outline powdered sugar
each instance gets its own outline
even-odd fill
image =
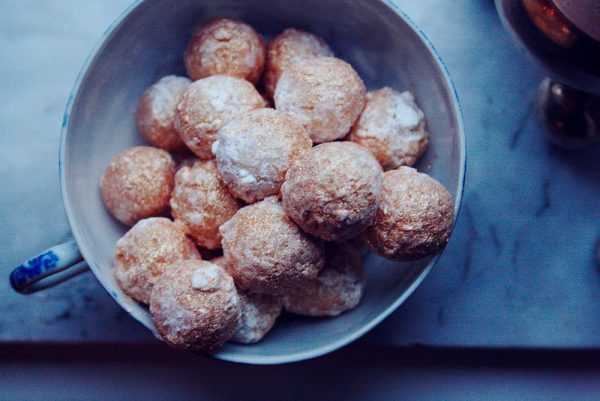
[[[239,289],[256,293],[271,294],[280,294],[286,290],[316,277],[323,264],[322,245],[320,241],[306,234],[290,221],[276,197],[270,197],[241,209],[229,221],[219,228],[223,237],[222,244],[228,272],[232,275]]]
[[[401,127],[408,130],[416,128],[421,121],[421,117],[414,108],[404,103],[397,103],[395,111],[395,115],[396,119]]]
[[[251,174],[248,170],[242,168],[238,171],[240,178],[240,183],[243,184],[249,184],[256,183],[257,181],[256,177]]]
[[[169,199],[173,186],[173,176],[175,172],[175,165],[171,156],[164,150],[146,146],[138,146],[124,151],[113,159],[102,176],[100,185],[102,198],[108,210],[120,221],[129,226],[144,218],[163,215],[167,212]]]
[[[212,144],[211,148],[211,152],[212,150],[213,155],[216,155],[219,144],[219,141],[217,140]]]
[[[412,261],[433,254],[441,249],[448,241],[452,227],[454,215],[454,206],[452,197],[444,187],[434,179],[409,167],[403,166],[397,169],[389,171],[384,174],[384,179],[381,204],[373,224],[366,230],[363,237],[370,249],[387,258],[403,261]]]
[[[264,106],[264,100],[251,83],[242,79],[223,75],[213,75],[192,83],[182,95],[176,109],[175,125],[182,139],[191,151],[203,159],[209,159],[213,157],[212,148],[218,130],[244,112],[259,108]]]
[[[364,275],[360,255],[350,244],[338,245],[329,244],[326,251],[326,263],[316,280],[307,283],[289,292],[284,298],[284,307],[291,312],[311,316],[335,316],[358,305],[363,294],[365,286]]]
[[[278,194],[292,156],[310,148],[311,142],[303,128],[292,120],[273,109],[258,109],[245,114],[224,127],[218,132],[218,145],[215,152],[220,173],[229,190],[236,196],[247,202],[251,203],[269,196]]]
[[[196,269],[192,274],[192,288],[203,291],[210,291],[218,289],[222,287],[223,285],[221,281],[222,276],[221,269],[215,265],[211,264],[204,267]]]
[[[349,64],[339,59],[332,57],[317,57],[296,63],[285,70],[279,79],[274,96],[276,109],[296,120],[306,128],[312,140],[316,143],[331,141],[344,137],[359,116],[365,104],[365,86],[359,76]]]
[[[169,269],[175,263],[192,259],[200,259],[200,255],[191,241],[186,237],[182,226],[166,218],[160,217],[141,220],[121,238],[117,241],[115,259],[114,272],[117,282],[124,291],[135,299],[148,304],[151,291],[158,275]]]
[[[246,294],[240,293],[241,309],[241,319],[232,340],[241,343],[247,344],[256,342],[263,338],[266,334],[272,328],[282,309],[281,301],[272,296],[255,294]]]
[[[167,342],[176,347],[206,351],[212,350],[220,346],[232,336],[238,323],[240,314],[239,297],[230,276],[221,268],[209,262],[203,261],[188,261],[176,264],[158,278],[150,300],[150,312],[154,323],[160,333]]]
[[[375,216],[381,193],[382,174],[381,167],[367,149],[350,142],[330,142],[313,147],[294,162],[288,171],[281,191],[283,204],[289,217],[305,231],[327,241],[341,242],[356,236],[370,224]]]
[[[408,91],[400,93],[386,87],[367,94],[367,104],[359,119],[349,134],[348,139],[360,144],[370,150],[385,170],[390,170],[403,165],[413,165],[425,151],[427,147],[429,134],[425,129],[424,113],[416,105],[413,95]]]
[[[139,130],[146,140],[154,146],[170,151],[175,151],[182,150],[185,146],[175,129],[174,123],[176,106],[180,96],[192,82],[187,78],[170,75],[162,78],[157,82],[145,91],[140,100],[136,116]]]
[[[164,220],[164,218],[152,217],[150,218],[144,219],[139,221],[131,230],[133,232],[138,232],[147,228],[150,226],[155,225]],[[117,245],[124,240],[122,237],[117,243]]]
[[[149,94],[153,97],[152,106],[152,110],[155,115],[161,115],[168,114],[174,119],[174,114],[175,106],[179,95],[187,88],[192,81],[185,77],[170,75],[162,78],[149,88]]]
[[[174,337],[183,332],[189,331],[193,326],[195,318],[194,313],[184,308],[177,302],[177,298],[168,292],[161,292],[158,296],[155,302],[161,306],[161,312],[162,324],[166,329],[169,337]]]
[[[199,79],[216,74],[221,74],[239,77],[255,83],[261,75],[265,61],[265,49],[262,39],[252,27],[240,21],[230,18],[215,19],[201,27],[196,31],[187,48],[184,58],[188,74],[195,79]]]
[[[219,177],[215,160],[203,162],[197,162],[191,167],[184,167],[177,172],[175,179],[175,187],[170,201],[172,213],[176,220],[181,221],[187,226],[189,233],[199,245],[211,249],[220,249],[221,236],[218,231],[219,226],[231,218],[240,206],[239,202],[231,195]]]
[[[271,40],[268,46],[268,61],[264,77],[265,83],[265,88],[268,96],[272,97],[281,73],[286,70],[289,66],[303,60],[320,56],[333,56],[333,52],[325,42],[319,37],[311,33],[291,28],[288,28]]]

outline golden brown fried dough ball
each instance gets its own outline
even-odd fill
[[[117,240],[114,267],[115,279],[123,291],[134,299],[145,304],[149,303],[151,291],[158,276],[175,263],[186,260],[202,259],[194,244],[185,234],[185,227],[181,224],[162,217],[155,217],[138,221],[121,239]]]
[[[191,167],[182,167],[175,175],[175,185],[170,202],[173,216],[176,221],[181,221],[187,228],[188,234],[202,247],[213,250],[221,249],[221,236],[219,232],[219,227],[232,217],[241,206],[240,202],[230,194],[226,187],[219,177],[215,160],[198,161]]]
[[[367,93],[366,107],[349,134],[347,139],[363,146],[370,150],[383,167],[384,171],[395,169],[403,165],[412,166],[427,149],[429,135],[425,128],[425,121],[424,114],[415,103],[413,95],[409,92],[400,93],[390,88],[386,87],[379,90]]]
[[[237,288],[252,293],[281,294],[287,290],[315,278],[324,264],[323,245],[321,241],[305,233],[287,217],[280,202],[273,196],[264,200],[241,209],[226,223],[220,229],[223,238],[222,242],[227,271],[234,277]]]
[[[267,61],[264,78],[266,95],[270,98],[273,97],[277,83],[283,71],[296,62],[320,56],[333,56],[333,52],[321,37],[308,32],[292,28],[288,28],[273,38],[267,46]]]
[[[223,75],[216,75],[193,82],[181,96],[176,108],[175,126],[181,138],[188,148],[201,159],[210,159],[214,157],[211,148],[216,138],[218,130],[236,118],[242,113],[266,106],[264,100],[251,83],[242,79]]]
[[[316,146],[293,161],[281,190],[284,208],[289,217],[306,232],[328,241],[343,242],[360,234],[374,219],[381,195],[382,175],[381,166],[368,150],[351,142],[332,142]]]
[[[293,289],[284,296],[284,306],[287,311],[298,314],[310,316],[336,316],[348,310],[355,308],[359,303],[364,292],[365,284],[364,274],[360,253],[349,244],[328,244],[325,251],[326,259],[325,266],[321,271],[316,279]]]
[[[240,297],[241,313],[239,324],[231,340],[243,344],[251,344],[259,341],[271,330],[282,310],[282,302],[280,298],[275,296],[264,294],[253,294],[237,291]],[[211,261],[211,262],[227,270],[226,267],[226,261],[224,257],[219,257]]]
[[[185,64],[188,74],[192,79],[196,80],[213,75],[227,75],[245,79],[255,84],[261,76],[265,62],[266,52],[264,43],[260,35],[250,26],[238,20],[230,18],[218,18],[210,21],[197,29],[188,45],[184,55]]]
[[[140,146],[125,150],[112,160],[105,171],[101,179],[101,194],[106,207],[116,219],[125,224],[130,226],[142,219],[154,216],[166,215],[169,210],[169,201],[174,184],[175,164],[170,154],[163,150],[146,146]]]
[[[175,76],[167,76],[162,78],[145,91],[141,98],[136,115],[138,127],[141,133],[148,142],[152,145],[170,152],[185,150],[186,148],[177,131],[174,124],[176,107],[179,97],[187,88],[191,82],[188,78]]]
[[[150,311],[152,319],[159,333],[167,344],[175,348],[199,351],[212,351],[218,348],[231,338],[236,329],[240,315],[240,301],[232,278],[220,267],[210,262],[193,260],[177,263],[165,271],[157,280],[151,295],[150,304]]]
[[[344,137],[361,114],[365,104],[365,85],[352,66],[344,61],[333,57],[317,57],[297,62],[286,69],[280,77],[275,90],[274,101],[276,109],[298,121],[306,128],[314,143],[319,143],[331,141]]]
[[[264,294],[249,294],[241,292],[239,293],[241,304],[241,315],[240,322],[231,340],[243,344],[251,344],[260,341],[273,327],[282,310],[282,303],[280,299],[272,295]]]
[[[370,249],[380,255],[393,260],[406,261],[415,260],[438,252],[448,241],[453,226],[454,210],[454,203],[452,197],[444,187],[434,179],[409,167],[402,167],[384,173],[382,199],[373,224],[367,229],[363,236]]]
[[[252,203],[272,195],[278,195],[291,160],[305,152],[312,147],[312,141],[302,126],[290,118],[273,109],[266,108],[247,112],[228,124],[220,130],[213,148],[221,176],[232,194],[248,203]]]

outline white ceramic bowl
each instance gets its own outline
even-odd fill
[[[60,156],[60,170],[63,199],[73,235],[85,260],[102,285],[125,310],[150,330],[155,331],[147,309],[134,302],[120,290],[111,271],[116,240],[128,229],[112,218],[103,206],[99,193],[100,176],[111,159],[124,149],[144,143],[136,128],[134,115],[141,93],[160,77],[169,74],[185,74],[181,55],[194,28],[216,15],[241,18],[269,38],[287,27],[297,27],[322,35],[339,56],[352,64],[371,90],[386,85],[399,90],[410,89],[427,116],[427,124],[431,135],[429,149],[418,165],[418,169],[433,176],[445,186],[455,199],[457,212],[460,205],[465,165],[465,143],[459,106],[456,94],[442,61],[424,35],[392,1],[318,0],[299,1],[163,0],[137,1],[112,25],[83,68],[69,100],[64,120]],[[306,359],[330,352],[354,340],[372,328],[399,306],[421,282],[433,265],[437,256],[412,263],[394,263],[369,254],[365,257],[368,285],[362,304],[354,310],[332,319],[320,319],[284,316],[262,342],[249,346],[228,344],[213,355],[218,359],[255,364],[282,363]]]

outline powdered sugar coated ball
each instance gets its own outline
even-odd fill
[[[215,161],[198,161],[191,167],[182,167],[175,175],[175,187],[170,201],[173,218],[184,223],[190,236],[201,246],[210,249],[221,249],[221,236],[219,232],[219,227],[233,216],[241,206],[240,202],[231,195],[219,177]]]
[[[185,233],[184,226],[162,217],[143,219],[137,223],[121,238],[117,241],[114,266],[115,279],[123,291],[137,301],[148,304],[150,299],[150,294],[157,277],[172,265],[181,261],[201,258],[195,246]]]
[[[262,294],[252,294],[240,293],[241,307],[241,315],[240,322],[231,340],[243,344],[251,344],[260,341],[273,327],[282,310],[282,302],[276,297],[272,295]]]
[[[124,224],[131,225],[142,219],[154,216],[159,216],[167,214],[169,209],[169,201],[174,184],[175,165],[169,153],[160,149],[144,146],[140,146],[126,150],[118,155],[110,162],[101,179],[101,194],[105,205],[114,217]]]
[[[220,130],[213,148],[222,178],[232,194],[248,203],[252,203],[269,196],[278,194],[291,160],[312,147],[312,142],[303,127],[290,118],[273,109],[258,109],[247,113],[229,123]]]
[[[234,279],[237,286],[242,290],[253,293],[281,294],[287,290],[315,278],[322,267],[324,262],[322,242],[299,229],[286,215],[280,202],[273,196],[241,209],[226,223],[220,229],[223,238],[222,243],[227,269]]]
[[[316,57],[295,63],[285,70],[280,77],[275,90],[274,99],[276,109],[296,120],[304,126],[315,143],[331,141],[344,137],[358,118],[365,105],[365,85],[356,72],[349,64],[342,60],[332,57]]]
[[[232,278],[220,267],[210,262],[193,260],[179,263],[172,266],[157,279],[150,300],[150,311],[152,319],[159,333],[167,344],[176,348],[200,351],[213,351],[225,343],[234,334],[240,315],[240,301]]]
[[[187,89],[191,82],[188,78],[175,76],[167,76],[162,78],[145,91],[141,98],[137,113],[137,121],[138,127],[141,133],[148,142],[154,146],[169,151],[178,151],[186,148],[175,128],[174,122],[175,118],[175,110],[179,96]]]
[[[213,158],[211,147],[216,138],[218,130],[244,112],[264,107],[264,100],[252,84],[243,79],[221,75],[216,75],[193,82],[181,96],[176,108],[175,126],[182,139],[189,149],[200,158],[205,159]]]
[[[400,167],[399,169],[386,172],[383,179],[382,200],[373,223],[365,232],[363,236],[369,248],[378,254],[387,258],[402,261],[412,261],[435,253],[447,244],[452,229],[454,214],[454,205],[452,197],[444,187],[434,179],[409,167]]]
[[[427,149],[429,135],[425,128],[425,121],[424,114],[416,104],[413,96],[409,91],[400,93],[390,88],[386,87],[379,90],[367,93],[366,105],[364,110],[348,136],[348,139],[369,149],[380,163],[385,171],[398,168],[403,165],[412,166]]]
[[[326,263],[316,279],[293,289],[284,296],[284,306],[287,311],[308,316],[336,316],[357,306],[361,300],[365,287],[364,273],[359,252],[348,244],[337,245],[329,243],[326,247]]]
[[[243,344],[249,344],[258,342],[271,330],[282,310],[282,302],[278,297],[265,294],[253,294],[242,292],[237,292],[240,298],[241,314],[238,326],[231,340]],[[226,261],[224,257],[219,257],[211,261],[221,267],[226,268]]]
[[[318,36],[308,32],[292,28],[288,28],[273,38],[267,46],[267,61],[264,78],[266,93],[268,97],[273,97],[277,83],[283,71],[296,62],[319,56],[333,56],[333,52],[323,39]]]
[[[250,26],[238,20],[230,18],[218,18],[210,21],[196,30],[185,52],[184,59],[188,75],[195,80],[218,74],[233,76],[247,80],[253,83],[257,82],[262,73],[265,62],[265,45],[260,35]]]
[[[381,194],[382,172],[380,165],[368,150],[351,142],[332,142],[319,145],[293,160],[281,190],[283,203],[288,216],[306,232],[328,241],[343,242],[361,233],[372,222],[378,207]]]

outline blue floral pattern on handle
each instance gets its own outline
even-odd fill
[[[33,280],[43,277],[57,266],[59,258],[52,250],[50,250],[18,266],[10,275],[10,282],[12,287],[17,290],[24,288]]]
[[[82,260],[81,255],[74,240],[53,247],[17,266],[11,273],[9,277],[10,283],[14,290],[21,293],[29,293],[33,290],[32,286],[39,281],[47,277],[62,271],[76,264]]]

